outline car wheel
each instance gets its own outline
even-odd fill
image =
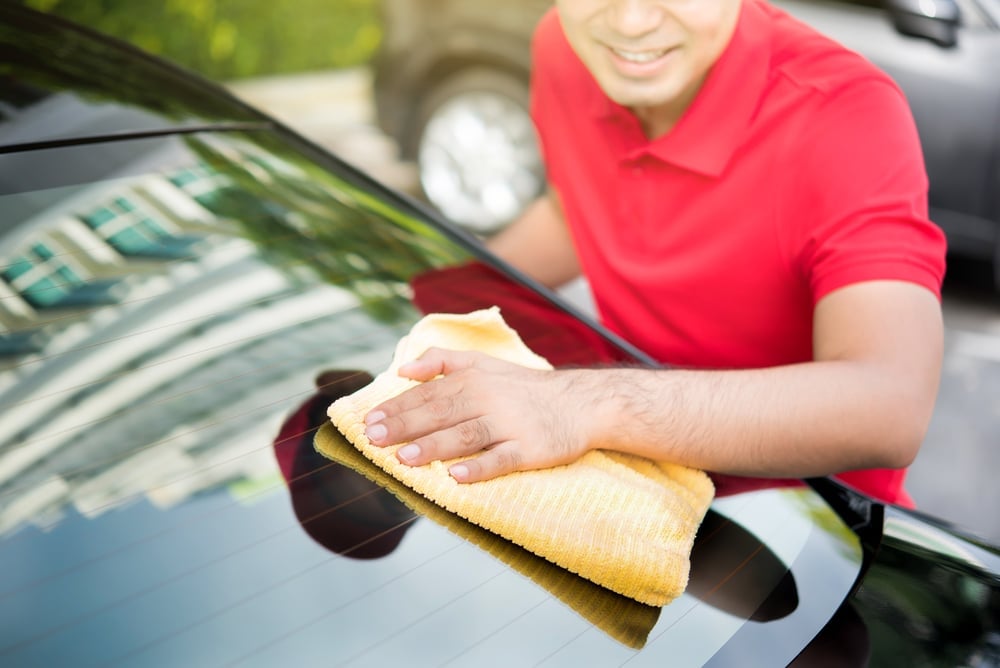
[[[526,79],[505,72],[483,68],[469,68],[449,77],[434,88],[421,104],[412,152],[416,159],[421,187],[428,201],[454,222],[478,234],[485,235],[495,232],[516,217],[544,188],[544,174],[535,133],[528,109],[528,90]]]

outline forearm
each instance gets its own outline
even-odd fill
[[[561,211],[556,194],[551,191],[531,204],[521,216],[505,229],[486,242],[488,248],[502,259],[548,287],[558,287],[578,276],[580,271],[573,243]]]
[[[553,371],[526,368],[480,352],[433,348],[399,369],[400,374],[421,384],[375,407],[366,417],[366,434],[375,445],[408,444],[396,456],[412,467],[472,455],[451,470],[460,483],[484,480],[515,471],[567,464],[593,448],[613,449],[717,472],[760,477],[807,477],[859,469],[904,467],[914,458],[928,426],[937,393],[943,344],[940,304],[934,294],[919,286],[896,282],[872,282],[845,287],[823,298],[814,310],[814,361],[762,369],[716,371],[633,368],[566,369]]]
[[[924,384],[866,361],[829,361],[757,370],[705,371],[622,369],[583,372],[594,375],[575,385],[588,384],[602,401],[587,402],[592,420],[590,447],[605,447],[718,472],[755,476],[802,477],[857,469],[905,467],[912,461],[924,436],[933,407],[933,393],[926,392]]]
[[[915,285],[886,281],[851,285],[826,296],[816,307],[814,318],[814,361],[764,369],[717,371],[623,369],[611,371],[596,390],[609,393],[599,420],[591,418],[590,433],[606,446],[720,472],[746,475],[799,477],[870,468],[906,467],[918,453],[932,414],[939,384],[943,342],[940,303],[932,293]]]

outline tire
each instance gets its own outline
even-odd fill
[[[473,66],[451,75],[435,86],[421,102],[411,139],[403,149],[416,160],[422,192],[429,202],[453,222],[479,235],[488,235],[503,228],[544,190],[544,172],[529,111],[527,75],[519,76],[506,71]]]

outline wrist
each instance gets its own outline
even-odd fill
[[[576,403],[575,409],[586,450],[599,449],[629,450],[627,443],[633,437],[632,432],[635,425],[634,412],[643,401],[636,391],[639,370],[599,368],[578,370],[577,377],[571,379],[566,396]]]

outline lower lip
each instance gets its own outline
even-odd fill
[[[661,55],[651,60],[643,62],[637,62],[625,59],[619,55],[613,50],[609,49],[610,58],[614,66],[622,75],[634,78],[642,78],[650,76],[660,71],[671,57],[676,51],[676,49],[669,49]]]

